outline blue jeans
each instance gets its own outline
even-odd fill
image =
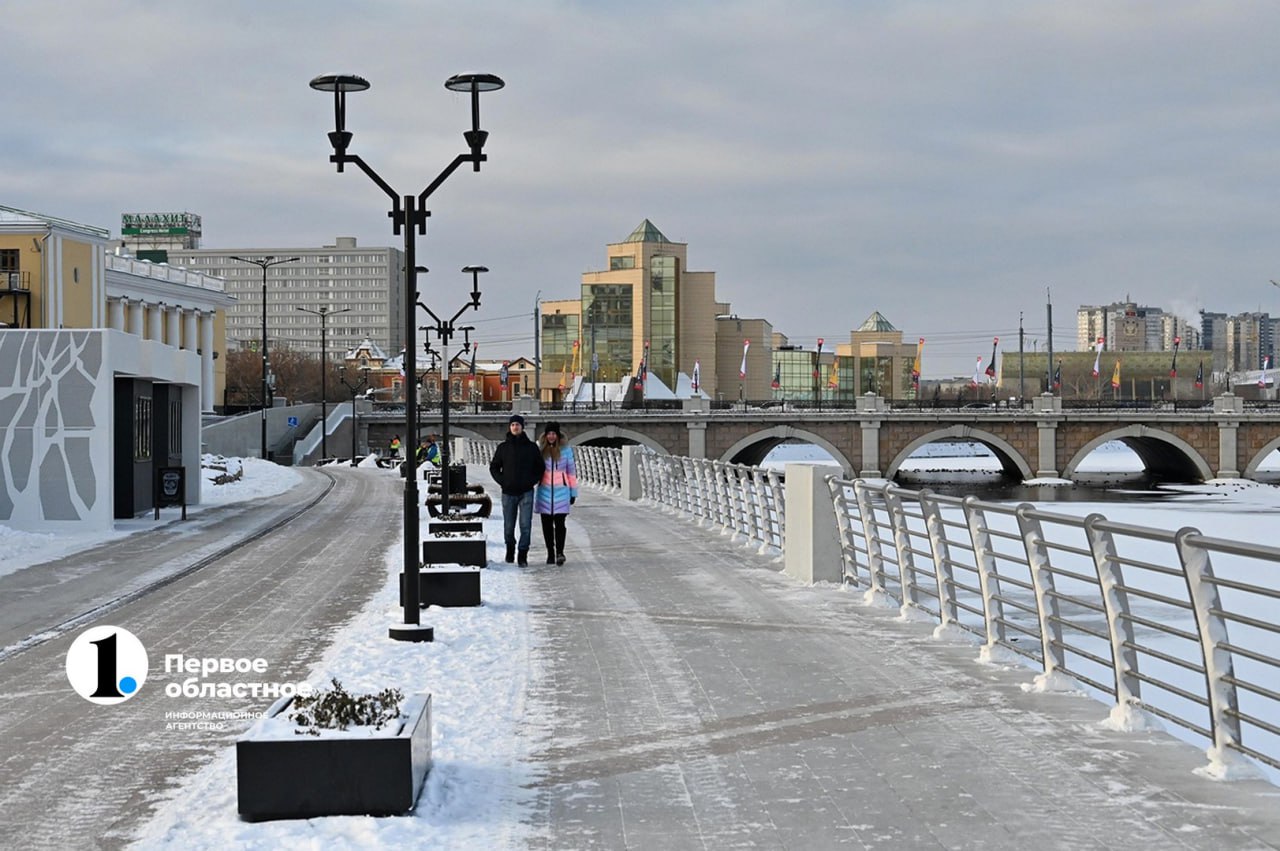
[[[532,515],[534,499],[534,489],[518,495],[502,493],[502,501],[504,528],[504,539],[507,546],[516,545],[519,552],[527,552],[530,546]],[[517,545],[515,531],[517,512],[519,520],[519,540]]]

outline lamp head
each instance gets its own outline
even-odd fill
[[[324,92],[334,92],[335,130],[329,133],[328,137],[334,150],[332,160],[336,163],[337,171],[342,172],[345,159],[345,152],[351,141],[353,135],[345,130],[345,98],[347,92],[367,90],[371,85],[365,78],[352,74],[331,73],[319,75],[311,80],[310,85],[313,89]]]
[[[460,92],[469,92],[471,96],[472,128],[464,133],[464,139],[470,149],[474,172],[478,172],[485,158],[482,152],[489,133],[480,129],[479,122],[479,96],[481,92],[495,91],[504,87],[506,83],[499,77],[492,74],[461,74],[449,78],[445,83],[445,87],[451,91]]]

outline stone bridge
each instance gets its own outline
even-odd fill
[[[1062,409],[1059,399],[1045,395],[1026,408],[924,409],[891,409],[875,396],[860,399],[856,410],[822,411],[737,410],[713,412],[694,401],[682,411],[603,410],[527,412],[531,430],[551,419],[559,420],[573,443],[615,446],[638,443],[662,453],[756,465],[778,444],[801,442],[819,446],[836,458],[847,476],[894,478],[904,461],[918,448],[934,441],[967,440],[985,444],[999,459],[1007,476],[1015,480],[1059,476],[1071,479],[1082,460],[1103,443],[1117,439],[1135,452],[1152,474],[1167,482],[1196,482],[1214,478],[1255,478],[1261,462],[1280,446],[1280,416],[1271,411],[1245,411],[1242,400],[1227,394],[1201,409]],[[453,413],[449,416],[451,436],[502,440],[506,433],[508,413]],[[403,431],[403,414],[379,413],[366,417],[371,447],[385,446],[393,434]],[[440,430],[439,411],[423,408],[420,413],[422,433]]]

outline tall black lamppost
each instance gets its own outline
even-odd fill
[[[357,458],[358,411],[356,405],[357,396],[368,384],[369,367],[365,367],[361,369],[362,376],[355,385],[347,381],[345,367],[339,377],[340,381],[350,392],[352,400],[352,417],[351,466],[356,466]]]
[[[335,130],[328,134],[333,150],[330,160],[341,174],[346,163],[356,164],[392,201],[391,217],[395,234],[403,233],[406,271],[405,350],[405,376],[416,376],[416,327],[414,304],[418,302],[414,233],[426,234],[427,199],[460,165],[470,162],[477,173],[487,158],[482,152],[488,133],[479,128],[479,93],[501,89],[505,85],[501,77],[489,74],[466,74],[450,77],[444,84],[449,91],[470,93],[472,128],[463,135],[470,152],[460,154],[417,195],[398,195],[360,156],[346,153],[353,134],[345,129],[345,99],[347,93],[367,90],[370,84],[364,77],[348,74],[326,74],[315,77],[309,84],[315,90],[334,93]],[[415,451],[408,451],[405,460],[404,521],[404,624],[389,630],[393,639],[421,641],[433,640],[433,629],[420,626],[418,573],[419,567],[420,525]],[[405,392],[405,432],[411,438],[418,433],[417,392]]]
[[[487,267],[478,265],[469,265],[460,270],[473,276],[473,286],[470,299],[448,320],[443,320],[420,300],[416,305],[427,312],[435,322],[435,326],[422,326],[422,330],[435,333],[440,343],[441,357],[445,364],[449,363],[448,344],[455,332],[461,330],[464,334],[464,352],[470,350],[469,332],[475,329],[471,326],[456,328],[456,321],[467,309],[478,309],[481,295],[478,286],[478,275],[489,271]],[[440,454],[441,464],[441,513],[446,515],[450,511],[449,498],[452,482],[450,463],[449,417],[450,385],[449,375],[445,378],[443,393]]]
[[[333,314],[349,312],[352,308],[343,308],[336,310],[331,310],[325,305],[316,310],[298,306],[298,310],[319,316],[321,321],[321,376],[322,380],[321,393],[322,414],[321,447],[321,459],[327,458],[327,386],[326,382],[327,370],[327,317]]]
[[[262,361],[261,392],[261,459],[266,460],[268,456],[267,449],[267,417],[266,410],[268,394],[268,371],[269,367],[267,341],[267,269],[272,266],[298,261],[302,258],[297,257],[278,259],[273,256],[267,256],[257,259],[251,259],[233,256],[230,259],[259,266],[262,271],[261,357]]]

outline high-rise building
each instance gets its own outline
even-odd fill
[[[269,349],[280,346],[319,356],[321,348],[321,318],[312,312],[328,307],[327,338],[330,353],[354,346],[367,337],[387,351],[398,352],[402,347],[404,323],[404,255],[400,249],[385,247],[359,247],[354,237],[338,237],[333,245],[317,247],[273,247],[172,249],[167,252],[169,263],[224,279],[227,293],[236,296],[237,304],[228,310],[226,331],[228,348],[257,348],[260,344],[263,310],[262,295],[263,271],[260,266],[232,259],[237,256],[252,260],[269,256],[279,259],[296,257],[300,260],[271,266],[266,273],[266,322]]]

